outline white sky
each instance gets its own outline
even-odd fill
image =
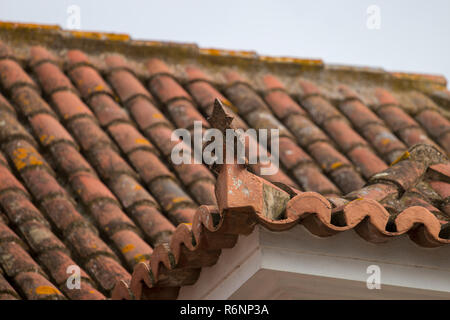
[[[58,24],[67,29],[68,14],[66,9],[71,5],[78,5],[80,9],[82,30],[128,33],[135,39],[194,42],[201,46],[230,49],[253,50],[260,54],[320,58],[327,63],[333,63],[381,67],[387,70],[441,74],[450,80],[450,1],[444,0],[411,1],[401,0],[394,1],[360,0],[269,1],[263,0],[256,1],[232,0],[223,1],[189,0],[140,1],[136,0],[117,1],[97,0],[0,0],[0,20]],[[368,16],[367,9],[371,4],[380,7],[380,29],[372,30],[366,26]]]

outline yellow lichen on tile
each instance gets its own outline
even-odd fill
[[[36,293],[40,295],[45,295],[60,294],[60,291],[55,288],[48,286],[38,286],[35,290]]]
[[[124,254],[131,251],[135,249],[135,246],[133,244],[129,244],[125,246],[124,246],[121,251],[123,252],[121,253],[125,253]]]
[[[150,145],[149,141],[147,139],[143,138],[137,138],[136,140],[135,138],[135,143],[140,144]]]
[[[396,164],[401,161],[408,159],[410,157],[410,153],[407,151],[404,153],[390,164],[391,166]]]
[[[221,100],[225,106],[226,106],[231,109],[234,113],[238,113],[238,111],[237,107],[232,104],[228,99],[221,99]]]
[[[57,25],[51,25],[39,24],[27,23],[7,22],[0,22],[0,28],[7,29],[35,29],[40,30],[38,29],[57,30],[61,30],[61,27]]]
[[[390,76],[391,75],[395,78],[404,80],[415,81],[428,81],[440,83],[444,85],[446,85],[446,78],[440,75],[426,74],[415,73],[395,72],[390,72]]]
[[[255,51],[244,51],[228,50],[209,48],[200,48],[199,51],[202,54],[214,56],[230,56],[237,57],[254,58],[257,56]]]
[[[259,60],[266,62],[281,63],[289,63],[302,65],[309,66],[320,66],[324,65],[324,62],[320,59],[304,59],[300,58],[284,57],[264,56],[259,56]]]
[[[43,163],[38,157],[34,155],[35,151],[34,149],[20,148],[18,148],[13,151],[13,162],[17,169],[20,170],[27,166],[28,165],[42,165]]]
[[[14,150],[13,154],[16,158],[21,160],[27,157],[28,155],[27,149],[25,148],[18,148]]]
[[[51,135],[49,136],[45,134],[44,134],[40,136],[40,139],[41,143],[45,145],[51,143],[54,139],[55,137]]]
[[[78,38],[83,38],[92,39],[103,40],[122,41],[126,41],[130,40],[130,36],[126,34],[107,33],[83,31],[70,30],[68,31],[73,37]]]
[[[146,255],[140,254],[138,254],[134,256],[134,259],[137,263],[146,261],[147,260],[145,256]]]
[[[174,204],[184,201],[188,200],[187,198],[183,197],[176,197],[171,200],[171,204],[170,202],[166,207],[166,210],[168,210],[172,209]]]
[[[331,165],[331,169],[333,169],[333,170],[342,166],[343,164],[344,163],[337,161],[339,162],[336,162]]]
[[[29,158],[29,161],[30,165],[41,165],[43,164],[42,161],[35,157],[36,156],[31,155]]]

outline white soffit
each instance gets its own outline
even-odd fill
[[[351,230],[326,238],[322,238],[312,235],[300,224],[290,230],[276,233],[257,226],[250,236],[240,236],[235,248],[224,249],[216,265],[202,269],[199,279],[194,285],[183,287],[180,291],[179,299],[450,299],[450,245],[436,248],[423,248],[418,246],[405,235],[393,238],[386,243],[380,244],[369,243]],[[380,268],[381,289],[368,289],[366,282],[371,275],[366,268],[374,265]]]

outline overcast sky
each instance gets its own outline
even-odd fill
[[[135,39],[162,40],[194,42],[203,47],[249,50],[254,50],[261,54],[320,58],[329,63],[347,64],[380,67],[392,71],[404,71],[441,74],[450,80],[450,1],[444,0],[410,1],[323,0],[305,1],[259,1],[229,0],[225,1],[189,0],[140,1],[136,0],[117,1],[71,0],[0,0],[0,20],[57,24],[65,28],[74,21],[67,9],[72,5],[77,5],[80,10],[80,24],[82,30],[128,33]]]

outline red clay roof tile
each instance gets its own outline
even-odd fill
[[[42,113],[46,113],[54,116],[54,113],[49,106],[45,101],[41,99],[40,95],[35,90],[25,86],[21,86],[14,90],[12,94],[12,101],[18,106],[19,110],[23,115],[27,117],[31,117],[36,114]]]
[[[418,245],[430,247],[448,243],[450,212],[449,198],[450,166],[441,149],[450,153],[449,99],[440,78],[418,76],[430,87],[422,87],[404,75],[385,73],[390,82],[381,85],[369,77],[360,82],[340,80],[329,67],[302,73],[274,67],[280,62],[245,56],[255,63],[250,69],[237,55],[210,58],[207,51],[199,49],[202,59],[177,59],[177,55],[140,57],[132,50],[125,56],[102,49],[81,45],[79,50],[59,50],[69,46],[44,43],[36,47],[22,39],[11,47],[0,41],[0,143],[4,155],[0,152],[0,271],[5,270],[7,277],[0,275],[0,299],[104,299],[112,294],[114,298],[175,298],[181,285],[194,284],[202,267],[215,264],[222,249],[233,247],[239,234],[248,234],[257,222],[272,230],[284,230],[299,222],[316,235],[327,236],[353,228],[367,241],[380,242],[407,232]],[[212,166],[212,170],[204,164],[176,165],[170,161],[172,147],[179,142],[170,140],[175,127],[192,130],[195,120],[201,121],[204,128],[280,129],[280,170],[273,176],[258,177],[262,164]],[[70,264],[82,267],[82,290],[68,290],[65,284]],[[232,179],[237,177],[257,195],[251,199],[227,193],[233,188]],[[264,201],[262,188],[276,196],[281,209],[270,208]],[[9,262],[1,258],[5,253],[13,256]],[[247,135],[245,145],[248,150],[252,137]],[[74,48],[83,43],[82,39],[69,45]],[[232,117],[227,125],[220,116]],[[365,76],[353,70],[357,80]],[[21,233],[19,237],[5,223]],[[304,62],[289,60],[292,65]]]
[[[93,113],[84,104],[78,96],[69,91],[56,91],[51,96],[51,100],[56,108],[58,113],[63,120],[68,123],[73,119],[80,117],[93,117]]]
[[[5,111],[11,113],[15,115],[15,111],[14,109],[9,102],[4,96],[0,94],[0,109],[3,113]]]
[[[18,294],[14,288],[9,284],[2,274],[0,274],[0,293],[1,291],[0,298],[2,300],[16,300],[20,299],[19,295]]]
[[[152,102],[154,98],[152,96],[130,71],[126,66],[125,62],[119,60],[123,69],[118,69],[119,67],[115,64],[109,64],[110,70],[108,75],[108,79],[124,104],[128,104],[131,100],[139,96],[149,99]],[[113,58],[120,59],[118,56],[114,56],[106,58],[106,62],[109,62],[108,58]]]
[[[244,224],[241,228],[237,227],[236,222],[242,219],[254,219],[269,228],[278,231],[288,228],[305,214],[315,213],[300,222],[313,233],[320,236],[326,236],[353,228],[366,240],[374,242],[382,242],[393,236],[402,234],[409,231],[412,239],[422,245],[427,246],[434,246],[443,243],[450,243],[450,239],[443,239],[439,237],[441,228],[438,218],[432,214],[435,208],[420,199],[405,199],[404,206],[411,202],[415,205],[402,210],[395,216],[395,231],[387,231],[390,218],[390,213],[377,201],[370,199],[357,199],[343,205],[339,210],[332,213],[331,205],[325,197],[313,192],[300,193],[295,196],[287,203],[286,214],[281,220],[275,221],[266,217],[262,206],[263,198],[262,193],[250,202],[240,193],[228,193],[227,180],[238,178],[243,182],[243,187],[255,192],[263,185],[269,183],[260,178],[253,177],[240,165],[223,165],[218,179],[217,190],[219,209],[205,206],[199,207],[193,221],[200,221],[190,226],[180,225],[172,237],[169,246],[157,246],[148,263],[139,264],[135,269],[131,283],[119,282],[113,293],[113,298],[138,298],[152,298],[150,294],[158,281],[159,272],[167,270],[164,275],[164,283],[168,282],[167,277],[176,277],[176,270],[183,267],[181,261],[188,259],[192,252],[208,249],[208,245],[200,236],[207,231],[220,238],[223,233],[246,234],[250,231],[243,227],[253,228],[253,223]],[[405,163],[430,165],[442,160],[441,155],[437,150],[432,150],[426,146],[420,146],[410,150],[410,157],[396,164],[393,169]],[[337,226],[332,223],[331,215],[343,212],[345,224],[341,226]],[[424,223],[422,228],[412,229],[414,223]],[[192,234],[196,238],[195,245],[189,242]],[[182,252],[184,246],[191,250]],[[169,261],[169,256],[173,257],[174,262]],[[176,290],[171,297],[176,297]],[[199,266],[207,266],[204,262]],[[429,159],[426,154],[432,154]],[[369,215],[371,219],[364,219]],[[160,262],[165,268],[160,267]]]
[[[36,85],[34,82],[26,72],[24,72],[16,61],[8,59],[3,59],[5,60],[0,60],[0,80],[2,83],[4,89],[10,93],[14,91],[16,87],[25,85],[33,88],[37,89]]]

